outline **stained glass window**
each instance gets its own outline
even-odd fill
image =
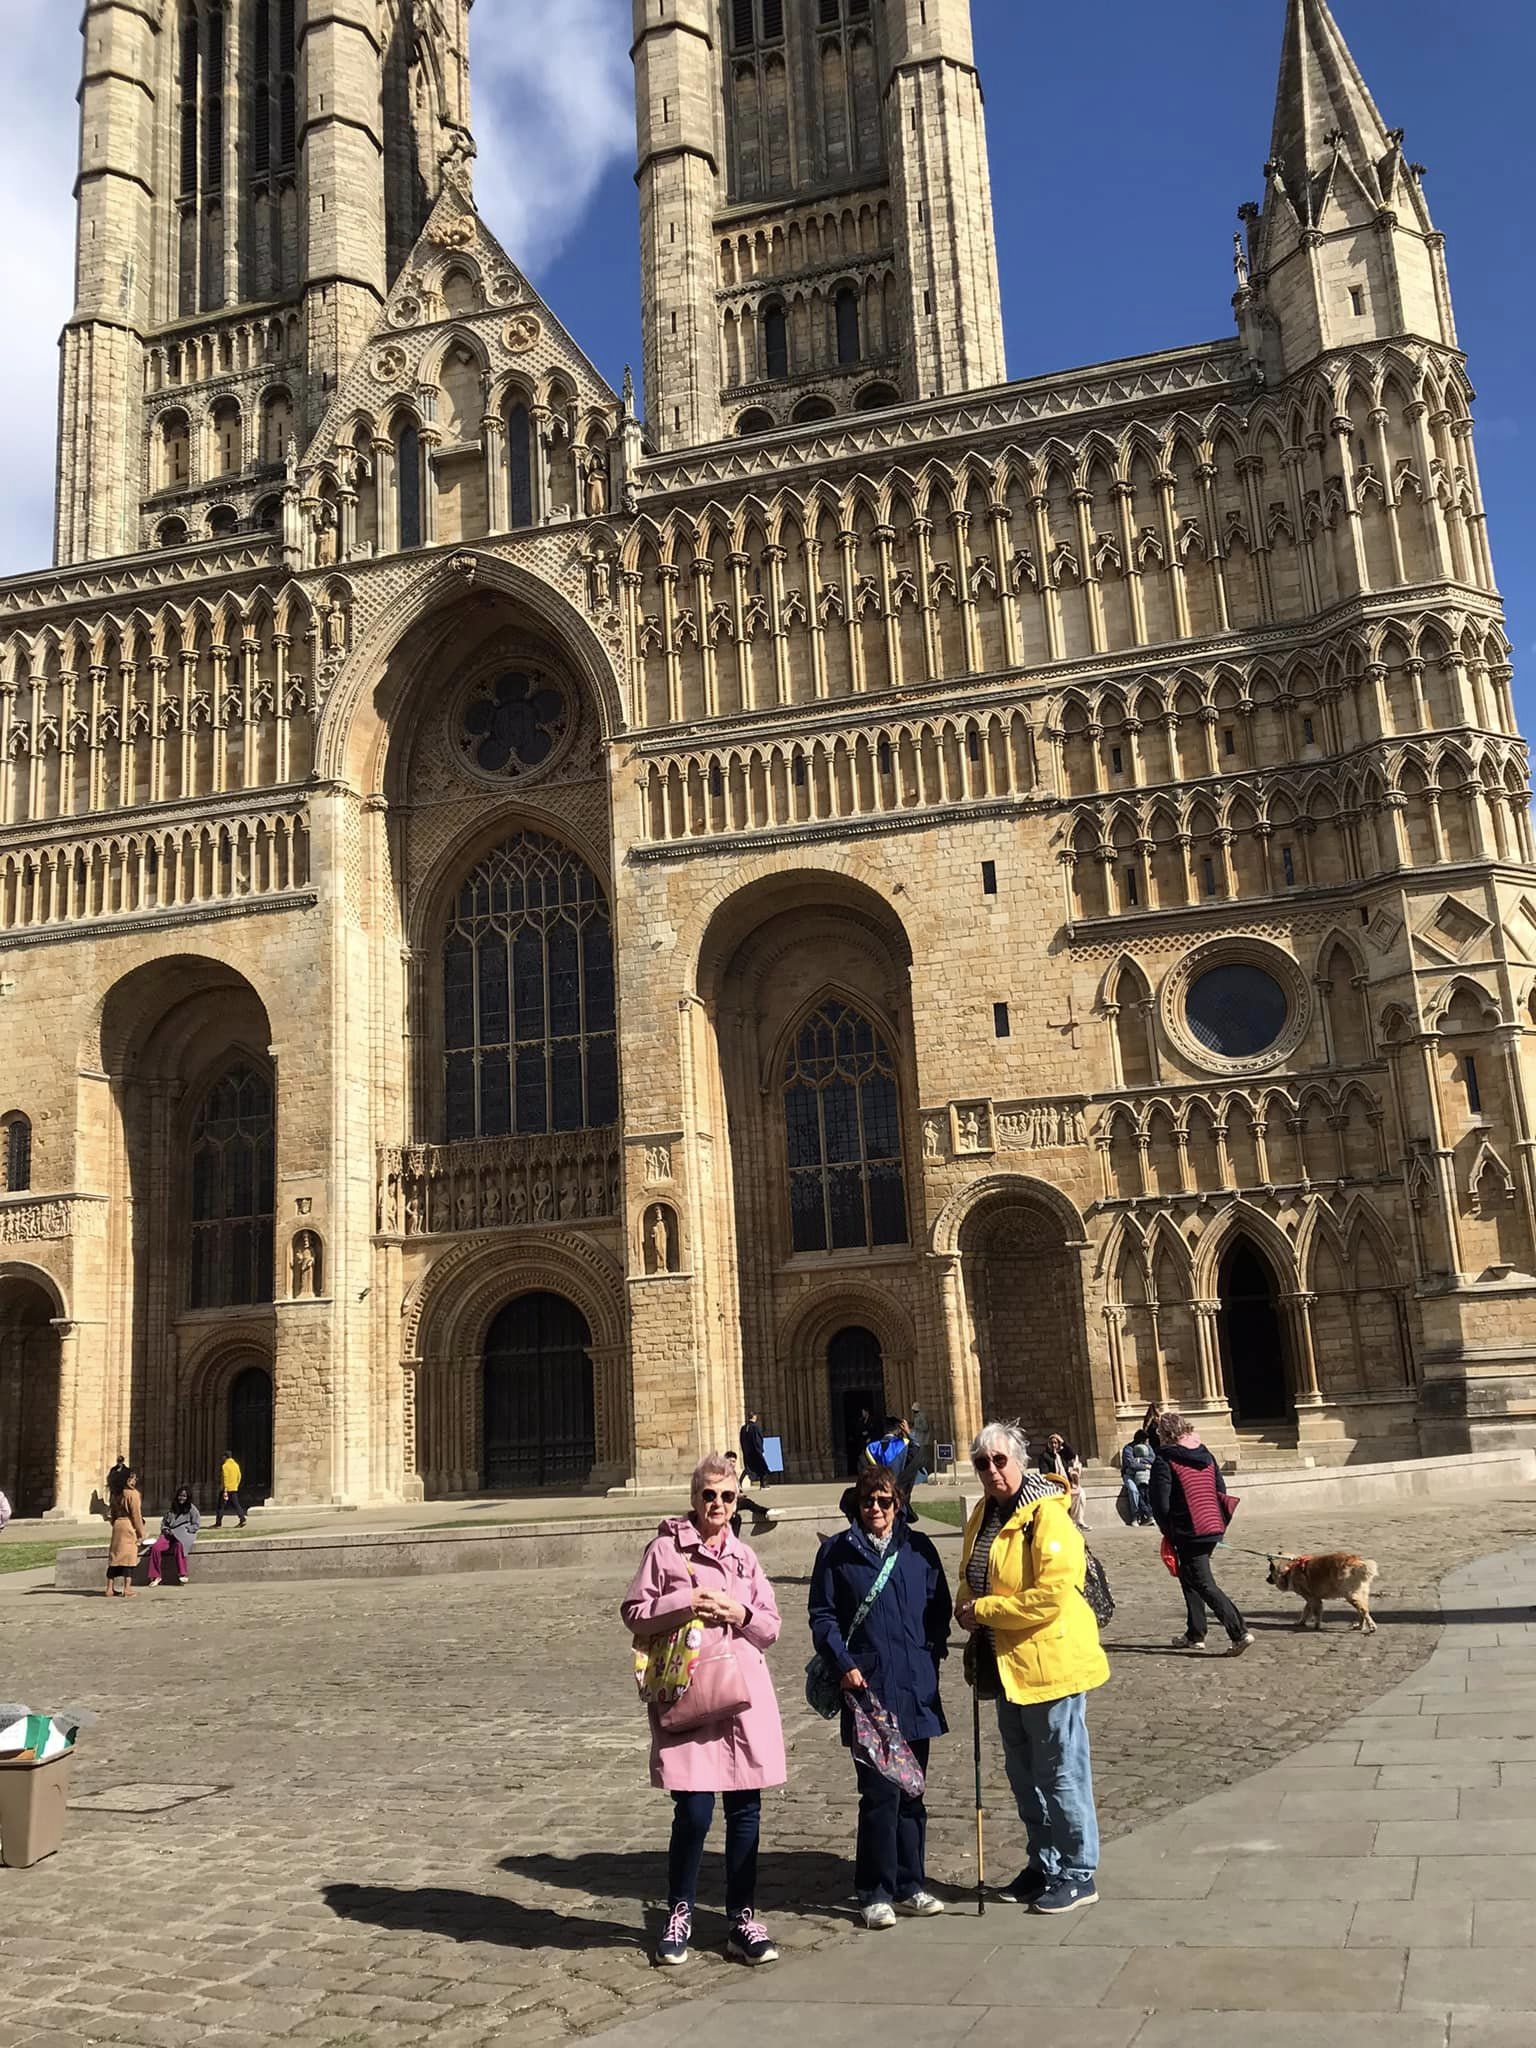
[[[1222,1057],[1239,1058],[1258,1056],[1276,1042],[1284,1030],[1291,1010],[1287,995],[1275,978],[1261,968],[1245,961],[1213,966],[1198,977],[1189,991],[1186,1008],[1189,1025],[1200,1046]]]
[[[787,1056],[783,1084],[793,1250],[818,1251],[906,1243],[907,1231],[896,1068],[889,1048],[870,1020],[838,1001],[827,1001],[804,1022]]]
[[[273,1298],[275,1139],[273,1095],[270,1079],[243,1061],[231,1067],[208,1089],[194,1120],[191,1142],[191,1254],[190,1305],[196,1309],[271,1302]]]
[[[541,671],[518,668],[494,674],[476,688],[465,710],[462,741],[470,761],[484,773],[512,779],[545,763],[564,739],[569,723],[569,701],[557,681]]]
[[[448,1139],[606,1127],[618,1119],[618,1079],[614,977],[610,914],[602,888],[590,868],[573,851],[542,835],[522,832],[476,865],[455,900],[444,947],[445,1132]]]

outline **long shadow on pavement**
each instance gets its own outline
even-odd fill
[[[655,1849],[629,1852],[595,1851],[567,1857],[545,1854],[504,1856],[500,1868],[581,1897],[604,1896],[647,1902],[659,1899],[665,1885],[665,1844],[660,1841]],[[759,1905],[822,1910],[851,1891],[852,1870],[849,1858],[820,1851],[762,1849],[759,1859]],[[702,1889],[706,1906],[712,1885],[718,1894],[720,1877],[707,1866]],[[723,1834],[711,1846],[723,1845]]]
[[[591,1947],[644,1946],[646,1937],[637,1929],[590,1916],[568,1916],[492,1895],[444,1887],[329,1884],[321,1889],[326,1905],[338,1916],[390,1930],[412,1929],[456,1940],[492,1943],[516,1949],[556,1948],[574,1951]]]

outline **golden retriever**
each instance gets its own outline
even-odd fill
[[[1338,1552],[1312,1556],[1278,1556],[1269,1558],[1268,1584],[1284,1592],[1293,1593],[1305,1603],[1298,1627],[1304,1630],[1310,1621],[1320,1631],[1325,1600],[1344,1599],[1355,1611],[1359,1620],[1354,1624],[1363,1634],[1375,1633],[1376,1625],[1370,1613],[1370,1588],[1378,1576],[1378,1564],[1351,1553]]]

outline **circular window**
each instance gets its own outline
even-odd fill
[[[1250,1059],[1267,1051],[1283,1036],[1290,1012],[1290,1002],[1284,987],[1264,969],[1246,961],[1211,966],[1192,982],[1185,1004],[1189,1030],[1202,1049],[1227,1059]]]
[[[1160,994],[1161,1022],[1173,1047],[1198,1071],[1234,1075],[1264,1072],[1283,1062],[1304,1039],[1311,1018],[1311,992],[1295,960],[1281,948],[1256,936],[1236,936],[1211,941],[1191,951],[1164,979]]]
[[[480,774],[511,781],[549,764],[567,739],[571,724],[570,702],[563,686],[545,671],[528,665],[492,672],[470,691],[462,712],[461,743],[467,759]]]

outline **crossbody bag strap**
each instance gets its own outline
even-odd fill
[[[858,1609],[844,1639],[847,1643],[866,1619],[893,1571],[898,1557],[894,1543],[884,1560],[870,1589]]]

